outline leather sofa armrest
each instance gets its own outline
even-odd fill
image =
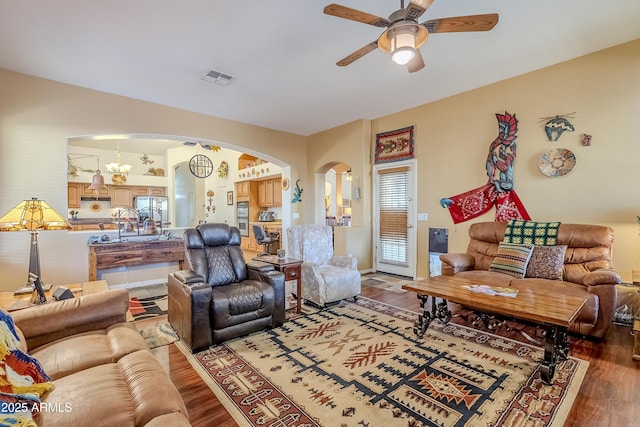
[[[274,270],[273,268],[269,271],[264,271],[248,268],[248,278],[251,280],[256,280],[268,283],[273,287],[276,307],[273,316],[273,325],[284,323],[286,317],[285,308],[285,277],[284,273]]]
[[[357,270],[357,263],[358,261],[356,257],[338,255],[334,255],[328,262],[328,264],[339,267],[346,268]]]
[[[52,341],[88,331],[106,328],[117,323],[125,322],[129,303],[129,296],[126,288],[102,293],[87,295],[61,301],[53,302],[16,311],[11,313],[14,322],[25,336],[29,350]]]
[[[210,285],[202,281],[195,281],[196,274],[189,275],[194,281],[189,283],[179,280],[175,273],[170,273],[168,277],[168,321],[177,332],[184,344],[188,346],[192,352],[210,346],[213,342],[211,334],[210,311],[212,289]]]
[[[271,271],[275,269],[274,265],[260,261],[252,261],[247,263],[247,267],[249,271],[254,270],[252,271],[257,271],[262,272]]]
[[[439,257],[442,262],[442,275],[453,275],[459,272],[463,271],[474,270],[475,260],[472,256],[468,254],[456,253],[448,253],[446,254],[441,254]]]
[[[196,283],[205,282],[205,278],[191,270],[181,270],[173,273],[175,278],[179,281],[186,284],[192,284]]]
[[[594,286],[598,285],[609,284],[613,285],[618,284],[622,282],[621,278],[618,273],[614,270],[610,269],[598,269],[588,273],[584,276],[583,281],[584,285],[589,286]]]

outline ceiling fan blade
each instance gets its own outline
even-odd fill
[[[392,23],[386,19],[364,12],[335,4],[330,4],[324,8],[324,13],[330,15],[363,23],[378,27],[385,28]]]
[[[490,31],[498,22],[498,13],[492,14],[474,15],[436,19],[425,21],[422,25],[426,27],[429,33],[465,32],[482,31]]]
[[[418,71],[424,68],[425,64],[422,56],[420,50],[416,50],[416,54],[414,56],[407,64],[407,68],[409,73],[413,73]]]
[[[344,66],[348,65],[372,51],[378,47],[377,40],[368,44],[337,62],[336,65],[340,66]]]
[[[434,0],[411,0],[409,4],[405,9],[405,19],[416,20],[430,7]]]

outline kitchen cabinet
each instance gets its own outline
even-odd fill
[[[89,189],[90,183],[81,183],[81,196],[84,197],[110,197],[110,192],[108,186],[107,186],[103,189],[99,190],[95,190]]]
[[[250,191],[250,181],[240,181],[235,184],[236,188],[236,197],[237,201],[249,201]]]
[[[282,206],[282,190],[280,177],[275,179],[269,179],[258,182],[258,207],[278,207]]]
[[[129,208],[133,206],[133,187],[129,186],[111,186],[111,208]]]
[[[281,207],[282,205],[282,182],[281,178],[278,178],[273,180],[273,206],[277,207]]]
[[[80,208],[81,202],[81,183],[76,183],[68,182],[68,209],[75,208]]]
[[[266,196],[266,182],[264,181],[260,181],[257,183],[258,193],[258,206],[261,207],[267,207]]]
[[[162,197],[166,196],[166,187],[146,186],[134,186],[133,189],[133,196],[149,196]]]

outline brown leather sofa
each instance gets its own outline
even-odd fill
[[[20,337],[21,350],[36,358],[56,386],[53,390],[43,395],[42,401],[50,409],[41,411],[35,419],[39,427],[88,425],[95,426],[190,426],[188,415],[182,398],[159,362],[154,358],[144,340],[133,324],[125,322],[129,299],[127,290],[116,290],[52,303],[10,313]]]
[[[485,284],[499,286],[510,286],[517,289],[534,289],[551,294],[587,297],[587,302],[579,314],[570,332],[581,335],[603,338],[612,322],[616,304],[617,284],[621,282],[620,275],[611,268],[613,236],[613,230],[606,226],[561,223],[558,230],[557,245],[567,245],[562,270],[562,280],[527,278],[518,279],[506,274],[489,270],[498,249],[498,244],[503,241],[507,222],[483,222],[472,224],[469,229],[470,242],[465,254],[444,254],[440,256],[442,263],[442,274],[464,278],[479,284]]]
[[[240,249],[241,237],[238,228],[223,224],[209,223],[185,230],[184,237],[186,260],[190,270],[184,270],[169,274],[168,283],[168,319],[182,341],[186,345],[193,351],[209,347],[214,343],[244,335],[283,323],[285,319],[285,300],[284,273],[274,271],[273,266],[260,263],[248,266]]]

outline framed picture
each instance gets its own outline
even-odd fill
[[[227,205],[233,205],[233,191],[228,191],[227,194]]]
[[[375,163],[381,163],[398,161],[410,159],[414,157],[414,127],[408,127],[378,134],[376,135],[375,158]]]

